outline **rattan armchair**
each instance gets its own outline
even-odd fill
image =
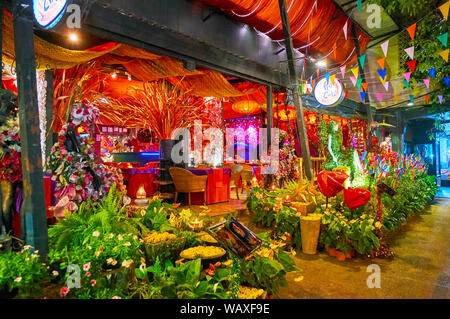
[[[241,174],[242,184],[242,189],[241,193],[243,193],[245,187],[252,183],[253,175],[253,167],[250,165],[246,165],[244,164],[240,176]]]
[[[237,199],[239,199],[239,192],[238,187],[241,176],[241,171],[243,170],[243,166],[241,165],[227,165],[224,167],[227,167],[231,169],[230,184],[230,188],[235,188]]]
[[[188,193],[188,205],[191,206],[191,192],[204,192],[204,205],[206,205],[206,198],[207,180],[208,176],[198,176],[187,170],[182,168],[176,167],[170,167],[169,171],[175,186],[175,198],[174,202],[176,203],[178,198],[178,193]]]

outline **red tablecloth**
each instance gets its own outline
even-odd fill
[[[149,173],[141,173],[131,174],[124,176],[124,180],[127,180],[128,183],[127,188],[127,195],[130,197],[135,198],[140,185],[144,185],[145,193],[146,191],[147,196],[152,196],[156,190],[156,186],[155,188],[153,184],[154,178],[153,173],[147,172]]]
[[[52,195],[51,188],[51,177],[49,176],[44,176],[44,190],[45,196],[46,214],[47,218],[52,218],[53,216],[53,215],[49,210],[50,205],[51,207],[51,199]]]
[[[229,201],[230,199],[230,183],[231,169],[221,168],[213,169],[207,168],[209,169],[204,169],[204,173],[200,175],[208,175],[207,185],[206,204],[210,204]],[[191,193],[191,204],[198,205],[203,205],[204,201],[204,196],[203,192],[199,192],[195,193]],[[202,169],[195,169],[191,170],[194,174],[199,173]]]

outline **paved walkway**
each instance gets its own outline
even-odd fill
[[[450,298],[450,199],[438,199],[434,200],[432,205],[421,214],[411,216],[401,228],[387,237],[387,241],[396,254],[394,260],[382,259],[353,259],[340,262],[323,252],[313,255],[306,255],[300,252],[295,258],[296,263],[302,270],[303,280],[299,282],[293,281],[299,274],[288,274],[289,287],[281,290],[281,298],[380,298],[419,298],[423,299],[432,298]],[[367,266],[374,263],[379,265],[381,269],[381,288],[375,288],[369,289],[365,283],[370,273],[366,272]]]

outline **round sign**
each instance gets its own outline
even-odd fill
[[[314,93],[316,99],[321,105],[328,106],[333,106],[337,104],[342,101],[343,97],[343,88],[341,82],[335,78],[334,85],[331,80],[324,78],[318,82],[315,88]]]
[[[59,21],[64,14],[66,9],[66,7],[68,0],[33,0],[33,10],[36,22],[44,29],[49,29],[55,26]]]

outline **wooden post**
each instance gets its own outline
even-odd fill
[[[308,179],[312,180],[313,176],[312,171],[312,166],[308,140],[303,113],[303,107],[298,80],[297,72],[295,68],[293,49],[289,19],[285,0],[279,0],[279,4],[280,12],[283,28],[289,73],[290,83],[293,89],[293,94],[294,104],[296,111],[296,116],[298,131],[298,136],[300,143],[302,154],[303,162],[305,169],[305,173]]]
[[[358,59],[357,60],[359,68],[359,73],[362,80],[367,83],[363,69],[363,68],[360,62],[359,58],[361,55],[357,31],[354,23],[353,23],[351,28],[355,46],[356,51]],[[366,108],[368,124],[368,137],[367,144],[370,148],[370,130],[371,124],[373,121],[373,116],[371,108],[370,103],[365,105],[368,107]]]
[[[43,259],[48,255],[48,238],[45,201],[41,154],[38,100],[37,95],[36,67],[34,43],[32,0],[13,0],[13,16],[14,34],[15,54],[17,75],[19,111],[22,166],[24,197],[24,201],[21,212],[26,242],[38,250]]]
[[[46,138],[45,143],[46,147],[45,150],[46,150],[45,154],[46,158],[50,155],[51,151],[51,147],[53,146],[53,93],[53,85],[54,79],[53,74],[53,70],[45,70],[45,80],[47,84],[46,91]]]
[[[267,144],[269,149],[269,146],[270,148],[272,135],[271,134],[271,130],[273,127],[273,93],[272,86],[267,84],[266,89],[266,95],[267,115]]]

